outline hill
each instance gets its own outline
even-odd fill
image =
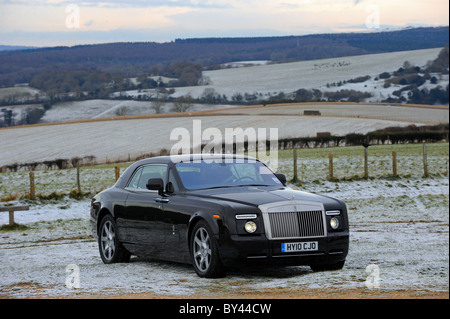
[[[137,89],[140,79],[133,79],[135,89],[117,90],[113,86],[103,89],[107,96],[103,97],[95,96],[95,91],[84,93],[86,98],[81,98],[70,93],[54,95],[52,100],[41,100],[48,96],[45,89],[39,90],[27,86],[6,88],[0,88],[0,127],[43,122],[68,121],[115,116],[148,114],[206,110],[248,104],[260,104],[331,101],[354,102],[377,102],[448,105],[448,57],[448,47],[440,48],[375,54],[297,62],[239,67],[203,71],[201,75],[205,81],[202,85],[171,87],[170,89],[163,87]],[[42,76],[37,76],[31,83],[37,83],[38,78],[42,78],[40,82],[51,88],[53,84],[63,88],[73,82],[71,78],[61,77],[65,72],[52,72]],[[100,77],[92,77],[88,82],[97,83]],[[173,78],[165,78],[161,81],[171,82]]]
[[[19,50],[23,50],[36,49],[36,47],[26,46],[18,46],[4,45],[0,45],[0,51],[8,51]]]
[[[28,83],[37,75],[51,71],[98,70],[114,75],[125,74],[130,77],[138,76],[154,67],[165,67],[176,62],[189,62],[199,64],[206,68],[212,68],[216,65],[232,61],[259,60],[268,60],[274,62],[281,62],[320,59],[356,55],[442,47],[449,41],[449,26],[433,28],[419,28],[387,32],[364,33],[324,34],[302,36],[235,38],[180,39],[164,43],[147,42],[135,43],[113,43],[93,45],[82,45],[70,47],[57,47],[27,50],[0,51],[0,87],[6,87],[21,83]]]

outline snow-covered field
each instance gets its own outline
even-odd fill
[[[416,66],[423,67],[430,61],[435,60],[442,48],[431,49],[396,52],[327,59],[267,65],[260,65],[243,68],[237,68],[209,71],[204,72],[203,76],[210,80],[211,85],[205,86],[177,88],[174,97],[189,94],[194,97],[200,97],[206,88],[212,88],[221,95],[225,94],[229,99],[236,93],[246,94],[268,94],[275,95],[281,92],[290,93],[300,89],[317,89],[325,91],[335,91],[327,88],[327,84],[336,83],[342,81],[347,81],[354,78],[369,75],[372,81],[358,85],[343,86],[336,89],[347,89],[352,88],[376,93],[378,98],[379,91],[385,98],[398,88],[383,89],[382,82],[373,81],[382,72],[392,72],[398,70],[406,60]],[[448,85],[448,77],[443,81]]]
[[[365,285],[369,275],[366,269],[370,264],[379,268],[379,291],[408,290],[424,296],[431,292],[449,291],[449,249],[448,178],[429,179],[418,179],[410,182],[379,180],[336,183],[326,182],[322,185],[310,184],[308,190],[344,199],[348,205],[351,230],[350,250],[344,270],[314,274],[308,267],[269,268],[262,270],[243,270],[230,272],[226,278],[213,280],[198,278],[191,266],[158,261],[133,258],[129,264],[104,265],[99,257],[97,245],[90,236],[88,221],[89,200],[75,201],[67,199],[59,203],[31,205],[30,212],[16,212],[16,222],[30,227],[24,230],[0,232],[0,298],[71,297],[95,295],[100,296],[124,295],[134,293],[147,293],[174,296],[213,298],[218,295],[238,296],[247,292],[274,292],[288,288],[296,298],[302,298],[302,289],[337,289],[342,291],[355,288],[360,290],[363,295],[371,290]],[[79,271],[79,288],[70,288],[66,286],[75,266]],[[0,216],[0,224],[7,224],[7,216]]]
[[[448,122],[448,109],[425,109],[419,108],[354,104],[323,105],[307,104],[298,106],[287,105],[283,106],[249,108],[228,110],[234,114],[226,114],[227,110],[206,116],[187,115],[180,117],[125,119],[41,126],[20,127],[0,130],[0,166],[21,163],[39,162],[61,158],[68,159],[75,157],[95,156],[98,163],[123,159],[134,158],[144,153],[157,152],[162,149],[170,150],[181,138],[175,136],[173,141],[169,139],[174,128],[187,128],[193,140],[193,120],[201,120],[201,129],[218,128],[225,137],[225,128],[253,128],[256,132],[258,128],[278,128],[278,138],[316,136],[317,132],[330,132],[336,135],[344,135],[350,133],[363,133],[392,126],[406,126],[411,124]],[[304,109],[323,110],[325,116],[317,117],[301,116]],[[210,137],[205,137],[203,143],[208,143]]]
[[[87,100],[89,101],[73,102],[66,102],[55,105],[45,113],[41,120],[41,123],[74,121],[79,120],[100,118],[115,117],[120,113],[122,115],[131,116],[135,115],[156,114],[152,102],[146,101],[139,101],[127,100],[123,101],[117,100]],[[191,112],[226,108],[233,107],[232,105],[213,105],[193,104],[189,109]],[[166,103],[161,106],[160,113],[170,113],[174,112],[173,107],[173,103]]]
[[[305,110],[316,110],[320,112],[322,117],[361,118],[406,122],[436,124],[449,122],[449,115],[448,108],[443,107],[440,109],[436,108],[416,107],[384,104],[356,103],[352,104],[348,103],[301,103],[297,104],[291,104],[269,105],[265,107],[247,107],[229,108],[215,111],[215,114],[226,114],[257,115],[267,115],[302,116]],[[311,136],[316,135],[313,130]],[[335,119],[335,121],[340,121],[340,119]]]

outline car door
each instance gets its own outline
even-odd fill
[[[149,253],[160,250],[160,244],[165,242],[166,238],[164,222],[163,200],[157,191],[149,190],[146,187],[147,181],[152,178],[162,178],[165,185],[167,178],[167,165],[159,164],[151,164],[139,168],[134,174],[126,188],[128,195],[125,206],[124,221],[124,225],[127,241],[136,245],[145,246]]]
[[[165,258],[169,260],[181,262],[190,262],[189,253],[189,249],[187,241],[187,228],[191,215],[189,212],[195,209],[190,209],[184,195],[180,194],[180,190],[178,182],[173,173],[173,169],[170,169],[169,174],[168,181],[171,185],[166,187],[172,190],[165,196],[164,211],[164,215],[166,231],[166,241],[164,244],[166,251]]]

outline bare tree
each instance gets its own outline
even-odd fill
[[[190,95],[185,95],[187,96],[182,96],[177,98],[174,102],[174,110],[177,112],[185,112],[191,107],[192,107],[194,100]]]
[[[122,106],[116,110],[115,114],[118,116],[125,116],[128,112],[128,108],[126,106]]]
[[[165,102],[161,100],[153,100],[151,104],[151,108],[154,109],[156,114],[160,114],[162,110],[162,108],[165,104]]]

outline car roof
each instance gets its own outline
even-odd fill
[[[188,162],[196,160],[202,160],[225,159],[249,159],[256,160],[256,158],[250,156],[233,154],[185,154],[183,155],[179,155],[161,156],[144,159],[139,161],[135,163],[140,165],[144,164],[157,163],[173,163]]]

